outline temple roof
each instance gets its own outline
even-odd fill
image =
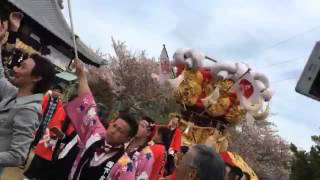
[[[30,17],[44,28],[60,39],[66,44],[72,48],[73,48],[72,32],[62,13],[60,8],[56,0],[7,0]],[[77,43],[78,53],[82,54],[85,57],[95,65],[99,65],[103,64],[104,60],[96,54],[89,48],[77,37]]]

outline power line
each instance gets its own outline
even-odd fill
[[[287,63],[297,61],[302,59],[300,58],[304,58],[306,56],[298,56],[296,57],[290,58],[286,60],[280,62],[264,65],[259,65],[255,68],[262,68],[266,69],[267,68],[271,68],[278,65],[285,64]]]
[[[279,62],[266,65],[265,66],[261,65],[261,67],[258,66],[258,68],[264,68],[264,69],[273,68],[275,66],[281,65],[282,64],[286,64],[292,62],[298,61],[302,59],[300,58],[304,58],[306,56],[298,56],[296,57],[290,58],[286,60]]]
[[[299,37],[316,30],[320,28],[320,26],[316,26],[316,27],[311,28],[305,31],[294,35],[284,40],[278,42],[273,45],[266,48],[265,50],[268,50],[278,46],[284,44],[293,40]]]
[[[319,25],[317,26],[316,26],[307,30],[296,34],[288,38],[277,42],[272,45],[267,47],[262,50],[261,50],[259,54],[261,54],[263,52],[267,51],[283,44],[285,44],[293,40],[298,38],[299,37],[316,30],[319,29],[320,29],[320,25]],[[253,58],[252,57],[258,56],[256,55],[252,56],[249,56],[243,59]]]
[[[293,62],[299,60],[301,60],[299,59],[305,56],[297,56],[299,57],[291,58],[290,59],[277,63],[271,64],[271,65],[264,68],[265,69],[271,68],[275,66],[288,63]],[[276,85],[289,80],[296,80],[300,77],[290,77],[292,78],[282,79],[270,82],[270,84],[275,85]]]
[[[276,80],[278,81],[273,81],[270,83],[274,89],[276,89],[275,86],[276,85],[277,85],[285,81],[294,80],[298,79],[296,78],[298,77],[291,77],[291,78]]]
[[[296,34],[286,39],[279,41],[268,47],[267,47],[261,51],[260,50],[260,54],[263,52],[267,51],[283,44],[285,44],[306,34],[314,31],[318,29],[320,29],[320,25],[319,25],[302,32]],[[300,60],[300,58],[304,58],[306,56],[300,56],[292,58],[291,58],[287,60],[276,63],[271,64],[263,67],[260,67],[265,69],[267,68],[271,68],[275,66],[292,62]],[[271,82],[271,84],[278,84],[282,82],[294,79],[296,79],[296,77],[292,78],[289,78],[276,81]],[[244,60],[255,56],[250,56],[242,59],[244,59]]]
[[[278,84],[282,82],[290,80],[294,80],[298,78],[297,77],[294,77],[290,78],[284,79],[273,81],[269,84],[275,85],[273,84]]]
[[[291,58],[287,60],[276,63],[271,64],[266,67],[278,66],[277,65],[285,64],[290,62],[297,61],[306,56],[299,56],[297,57]]]

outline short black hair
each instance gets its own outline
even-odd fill
[[[197,170],[197,175],[199,180],[222,180],[224,179],[225,171],[225,164],[219,155],[210,147],[206,145],[202,144],[199,144],[192,146],[192,148],[195,152],[196,153],[191,163],[191,166]]]
[[[116,120],[119,119],[119,118],[124,120],[129,126],[129,131],[128,135],[131,137],[133,137],[137,134],[138,130],[138,125],[139,127],[137,120],[136,121],[135,116],[127,112],[119,112],[119,114],[116,119]]]
[[[162,140],[162,142],[164,145],[166,149],[167,150],[168,150],[171,142],[171,135],[172,133],[170,129],[166,127],[162,126],[158,128],[158,132],[161,136]]]
[[[61,86],[63,85],[57,84],[53,86],[52,90],[59,90],[62,94],[64,92],[64,88]]]
[[[189,151],[189,147],[187,146],[181,146],[180,148],[180,152],[183,154],[185,154]]]
[[[44,93],[48,91],[51,88],[55,78],[55,70],[53,64],[46,58],[38,54],[31,54],[30,57],[34,61],[35,65],[32,70],[31,74],[32,76],[41,77],[41,78],[42,79],[35,83],[35,84],[33,88],[33,94],[40,93]]]
[[[151,117],[147,116],[143,116],[142,115],[141,120],[145,120],[150,124],[154,124],[155,122]]]

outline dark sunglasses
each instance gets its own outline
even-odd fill
[[[14,62],[18,62],[16,63],[21,64],[21,62],[27,59],[28,59],[29,55],[29,54],[17,49],[14,53],[13,58]]]
[[[12,52],[11,58],[10,56],[10,60],[8,64],[8,68],[11,69],[15,66],[19,67],[22,62],[27,59],[28,59],[29,55],[28,53],[24,53],[22,50],[16,49]]]

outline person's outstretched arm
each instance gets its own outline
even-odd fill
[[[88,84],[87,75],[84,65],[79,59],[75,59],[74,61],[73,59],[73,65],[76,71],[75,72],[76,76],[77,75],[79,81],[78,96],[81,96],[86,93],[90,92],[90,89]]]
[[[66,107],[66,111],[72,123],[80,138],[81,142],[85,144],[91,135],[98,134],[103,138],[105,134],[105,129],[97,115],[96,107],[96,103],[93,96],[91,92],[88,84],[86,72],[84,66],[80,60],[76,59],[73,63],[73,65],[76,70],[75,74],[77,75],[79,82],[78,97],[68,103]]]
[[[7,23],[3,23],[0,19],[0,41],[1,43],[2,42],[6,35],[7,30],[8,26],[7,28]],[[3,79],[5,77],[4,72],[4,70],[2,62],[2,45],[0,42],[0,75],[0,79]]]
[[[4,98],[14,94],[17,90],[15,86],[14,86],[6,79],[4,71],[5,71],[3,65],[2,58],[2,48],[1,43],[0,44],[0,101]],[[1,42],[2,42],[6,35],[6,34],[8,27],[7,23],[3,23],[0,19],[0,42]]]

